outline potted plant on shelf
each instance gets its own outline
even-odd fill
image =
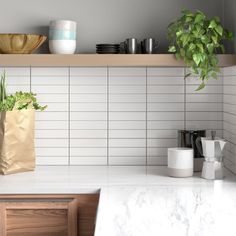
[[[220,71],[218,64],[219,62],[216,53],[220,52],[224,53],[224,49],[223,40],[233,40],[233,33],[223,27],[218,17],[208,18],[203,12],[199,11],[195,12],[195,13],[188,10],[182,10],[182,16],[168,26],[168,39],[170,43],[168,51],[174,53],[177,59],[182,59],[190,69],[190,72],[185,74],[185,78],[193,74],[197,75],[201,81],[201,83],[197,89],[200,90],[204,88],[207,81],[211,78],[217,79]]]
[[[6,77],[5,72],[1,75],[0,88],[0,174],[8,174],[26,171],[34,170],[35,166],[34,134],[35,110],[40,110],[42,111],[46,109],[46,106],[40,106],[37,102],[36,95],[32,93],[16,92],[15,94],[9,95],[6,94],[6,88],[5,81]]]

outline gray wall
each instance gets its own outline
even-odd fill
[[[224,16],[225,26],[236,34],[236,1],[234,0],[224,0]],[[229,43],[227,43],[227,52],[236,52],[236,37],[235,40]]]
[[[42,0],[38,1],[34,0],[26,0],[20,1],[12,0],[2,1],[1,8],[0,32],[41,33],[47,34],[47,27],[50,20],[61,19],[70,19],[78,22],[78,52],[94,52],[96,43],[115,42],[119,42],[128,37],[135,37],[139,39],[146,37],[156,37],[160,42],[160,51],[165,51],[167,46],[166,35],[166,28],[169,22],[176,18],[182,9],[199,9],[212,16],[217,15],[223,18],[223,0],[145,0],[89,0]]]

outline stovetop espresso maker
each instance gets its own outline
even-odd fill
[[[211,133],[211,137],[205,137],[197,138],[196,142],[199,152],[202,153],[205,159],[203,165],[202,174],[202,178],[209,179],[209,180],[222,179],[224,178],[223,167],[223,154],[226,143],[226,141],[222,139],[215,137],[217,132],[213,131]]]

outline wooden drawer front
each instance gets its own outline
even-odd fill
[[[63,236],[67,235],[72,236],[77,235],[77,216],[76,205],[75,200],[67,199],[69,200],[58,200],[54,201],[54,200],[47,201],[38,199],[37,202],[35,199],[32,201],[28,199],[27,200],[9,201],[4,201],[0,202],[1,210],[0,227],[0,235],[3,236],[7,235],[8,236]]]

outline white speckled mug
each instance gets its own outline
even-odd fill
[[[168,151],[168,172],[169,176],[174,177],[189,177],[193,175],[193,149],[189,148],[169,148]]]

